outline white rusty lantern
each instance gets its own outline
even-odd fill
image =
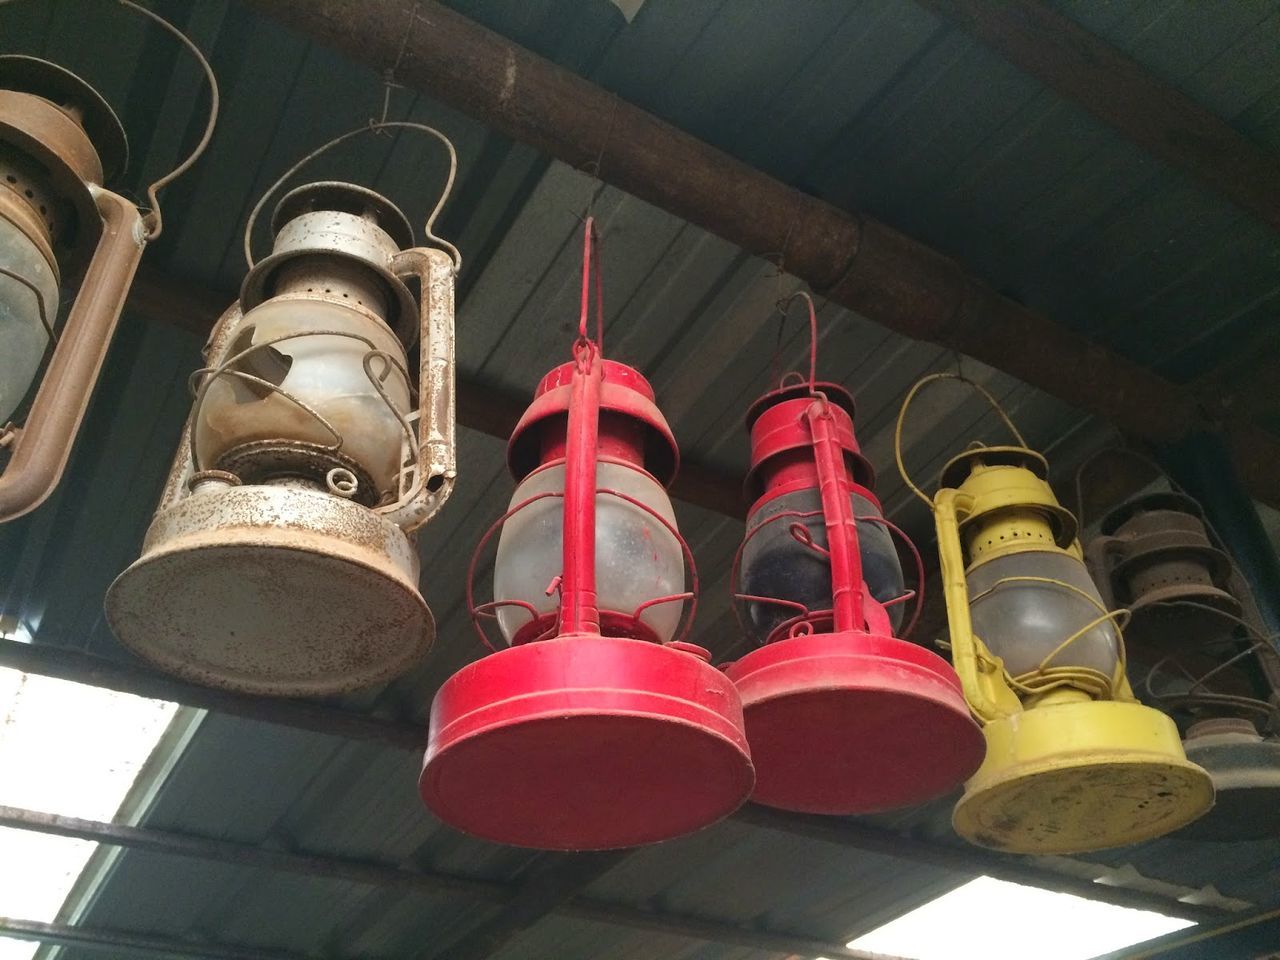
[[[237,303],[218,321],[206,350],[207,367],[195,374],[196,398],[159,510],[145,538],[142,556],[110,587],[107,617],[121,642],[160,667],[197,682],[260,694],[321,695],[347,691],[392,678],[420,658],[435,637],[432,616],[418,588],[419,561],[411,534],[433,516],[450,494],[455,476],[453,298],[457,251],[413,246],[411,225],[391,202],[369,190],[346,183],[320,182],[296,189],[282,199],[273,218],[274,251],[249,271]],[[409,373],[405,354],[418,344],[418,382]],[[405,279],[418,279],[417,297]]]

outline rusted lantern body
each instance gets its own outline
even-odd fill
[[[1216,841],[1258,840],[1280,835],[1280,656],[1265,636],[1247,585],[1228,555],[1211,536],[1198,502],[1177,491],[1160,491],[1133,498],[1105,515],[1085,554],[1106,602],[1129,607],[1132,616],[1126,634],[1150,670],[1142,691],[1148,701],[1173,715],[1181,726],[1186,757],[1204,768],[1212,779],[1216,797],[1212,810],[1175,834],[1181,838]]]
[[[683,586],[688,548],[678,533],[665,488],[677,470],[678,450],[646,380],[634,369],[602,358],[598,342],[585,336],[585,307],[573,361],[549,372],[509,441],[508,463],[518,484],[509,510],[478,546],[476,559],[499,524],[502,528],[494,569],[494,601],[471,605],[474,621],[495,617],[507,645],[460,670],[443,685],[434,699],[420,788],[425,804],[446,823],[486,840],[542,849],[577,850],[620,848],[668,839],[706,826],[735,810],[750,794],[753,778],[738,696],[731,682],[710,665],[707,651],[682,641],[678,623],[695,596]]]
[[[893,635],[903,601],[910,599],[888,525],[873,492],[873,474],[854,437],[852,396],[836,384],[811,382],[766,393],[747,415],[753,452],[747,483],[752,502],[735,575],[736,595],[748,637],[759,647],[725,669],[742,695],[747,731],[757,772],[754,801],[789,810],[829,814],[872,813],[921,803],[955,788],[978,767],[983,755],[983,736],[967,710],[956,673],[940,656]]]
[[[1228,556],[1211,542],[1198,503],[1178,492],[1157,492],[1127,501],[1103,518],[1099,534],[1089,542],[1085,557],[1106,603],[1129,608],[1131,616],[1125,637],[1135,649],[1164,649],[1189,644],[1193,646],[1234,629],[1234,622],[1242,614],[1242,605],[1229,589],[1233,566]]]
[[[320,182],[298,188],[281,199],[273,220],[274,249],[247,274],[239,301],[219,320],[206,351],[207,367],[195,375],[196,400],[159,509],[146,535],[142,555],[109,588],[106,617],[122,642],[155,665],[195,681],[247,692],[290,696],[340,693],[392,678],[422,657],[434,637],[434,622],[419,589],[419,560],[411,535],[442,506],[454,482],[453,259],[443,250],[413,247],[411,227],[394,205],[376,193],[351,184]],[[412,382],[406,357],[418,346],[418,382]],[[413,296],[406,279],[417,278],[421,295]]]
[[[57,65],[26,56],[0,56],[0,338],[0,425],[18,411],[52,342],[62,288],[79,281],[79,289],[22,427],[4,431],[10,456],[0,479],[0,523],[33,510],[51,493],[61,477],[148,236],[141,212],[128,200],[103,188],[104,180],[122,169],[128,157],[124,132],[111,108],[89,84]]]

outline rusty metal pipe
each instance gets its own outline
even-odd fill
[[[12,444],[13,454],[0,477],[0,524],[37,508],[56,487],[66,466],[77,433],[84,416],[134,274],[147,240],[142,216],[129,200],[102,188],[89,185],[103,224],[103,235],[83,281],[25,423]]]
[[[1167,443],[1207,424],[1195,394],[991,290],[952,259],[863,214],[845,212],[757,171],[652,115],[431,0],[246,0],[248,5],[318,41],[380,70],[396,63],[397,78],[513,137],[659,207],[757,254],[780,257],[788,270],[833,300],[897,332],[964,352],[1150,442]],[[1280,503],[1280,439],[1244,420],[1223,423],[1236,465],[1255,496]]]

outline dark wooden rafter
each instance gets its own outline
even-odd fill
[[[1124,432],[1151,443],[1171,443],[1200,430],[1218,427],[1226,433],[1237,470],[1254,496],[1280,500],[1280,438],[1247,419],[1228,414],[1220,422],[1204,413],[1204,398],[992,289],[954,260],[863,213],[841,210],[748,166],[628,102],[432,0],[242,0],[300,33],[380,70],[395,62],[400,81],[576,168],[593,170],[600,179],[762,257],[784,251],[787,270],[833,301],[906,336],[951,348],[1002,370],[1078,408],[1113,422]]]
[[[1274,228],[1280,231],[1280,157],[1253,142],[1219,117],[1103,39],[1038,0],[916,0],[921,5],[957,25],[1059,95],[1075,103],[1154,156],[1184,172]]]

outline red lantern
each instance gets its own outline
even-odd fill
[[[859,450],[853,428],[853,399],[842,386],[816,382],[816,316],[809,294],[800,294],[808,302],[812,341],[809,380],[784,379],[781,387],[760,397],[747,414],[752,448],[747,487],[754,500],[733,575],[739,615],[748,636],[761,646],[725,669],[742,696],[748,736],[757,773],[754,801],[787,810],[829,814],[863,814],[918,804],[951,790],[976,770],[984,754],[983,736],[966,707],[957,675],[946,661],[923,647],[894,637],[894,622],[904,602],[918,596],[903,589],[903,575],[890,534],[900,535],[914,556],[923,582],[919,554],[897,527],[885,519],[873,491],[874,472]]]
[[[684,564],[692,561],[664,489],[678,466],[678,448],[646,380],[633,368],[601,357],[599,321],[595,341],[587,333],[593,227],[588,219],[584,244],[582,313],[571,362],[552,369],[510,439],[507,462],[518,483],[510,509],[483,538],[473,559],[467,595],[474,623],[488,645],[481,618],[496,619],[509,646],[463,668],[443,685],[434,700],[420,789],[425,804],[446,823],[485,839],[533,848],[565,850],[608,849],[659,841],[696,830],[734,811],[751,793],[753,775],[737,692],[728,678],[710,666],[707,651],[683,641],[679,624],[687,601],[691,621],[696,591],[684,590]],[[475,605],[471,585],[481,551],[500,526],[492,602]]]

